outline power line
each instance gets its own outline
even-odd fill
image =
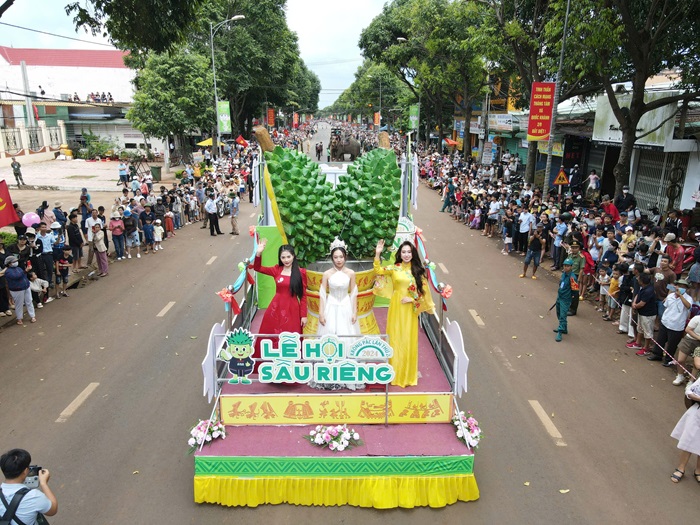
[[[0,22],[0,25],[11,27],[28,31],[47,35],[55,37],[86,43],[114,48],[111,44],[107,44],[103,43],[85,40],[73,37],[66,36],[48,32],[29,28],[11,24],[2,22]]]

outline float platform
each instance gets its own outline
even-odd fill
[[[474,454],[455,435],[455,426],[451,423],[453,393],[427,336],[419,330],[419,378],[417,386],[402,388],[390,386],[388,396],[384,391],[364,390],[318,391],[306,385],[281,385],[254,383],[250,385],[223,384],[220,401],[220,415],[226,426],[226,440],[217,440],[195,453],[194,502],[255,507],[262,504],[347,505],[385,509],[398,507],[411,508],[419,506],[442,507],[460,501],[471,501],[479,498],[479,491],[474,474]],[[318,424],[339,424],[346,423],[361,435],[363,445],[341,452],[335,452],[314,446],[302,437]],[[385,327],[386,309],[374,310],[380,327]],[[389,425],[384,427],[386,399],[389,403]],[[250,330],[255,331],[262,316],[259,311]]]

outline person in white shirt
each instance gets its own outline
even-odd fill
[[[518,220],[519,225],[518,234],[514,241],[514,250],[519,252],[523,256],[527,250],[528,239],[534,224],[535,224],[535,216],[526,208],[519,213]]]
[[[206,212],[208,216],[209,222],[210,234],[211,236],[222,235],[223,233],[220,229],[218,221],[218,217],[216,203],[213,191],[206,202],[204,207]]]
[[[499,214],[500,206],[494,195],[492,195],[488,198],[490,198],[489,209],[484,230],[482,233],[482,236],[492,237],[495,232]]]
[[[652,353],[647,359],[651,361],[664,361],[664,366],[672,367],[675,352],[685,333],[686,324],[692,303],[692,299],[687,291],[690,285],[685,279],[679,279],[672,285],[668,285],[669,292],[664,302],[664,309],[659,326],[657,344],[651,346]]]

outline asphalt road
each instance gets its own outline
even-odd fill
[[[672,386],[673,372],[638,357],[624,347],[624,339],[587,304],[582,304],[562,343],[554,343],[555,317],[546,313],[556,294],[556,279],[542,272],[540,281],[518,279],[521,258],[501,256],[499,246],[438,212],[439,195],[421,186],[416,222],[426,233],[430,258],[449,270],[440,278],[455,288],[447,315],[461,324],[470,360],[469,393],[461,404],[474,412],[486,434],[474,466],[482,499],[437,510],[425,509],[380,511],[354,508],[312,508],[283,505],[240,510],[192,503],[193,459],[186,455],[188,431],[198,418],[209,417],[210,407],[201,395],[201,364],[210,327],[224,318],[222,302],[213,294],[234,279],[236,265],[250,250],[248,236],[213,238],[196,226],[187,226],[157,254],[112,264],[109,276],[42,310],[37,324],[0,331],[0,408],[2,415],[0,450],[20,446],[31,451],[35,462],[52,470],[51,485],[59,500],[59,512],[52,524],[167,523],[185,524],[259,522],[292,523],[327,521],[338,523],[517,523],[653,523],[678,517],[699,488],[688,475],[679,486],[668,481],[677,459],[677,449],[669,434],[683,410],[681,388]],[[537,401],[567,446],[558,446],[529,403]],[[243,202],[240,223],[245,233],[255,210]],[[99,383],[74,411],[66,410],[93,383]],[[471,309],[484,324],[477,325]]]

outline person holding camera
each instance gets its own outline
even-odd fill
[[[31,466],[31,455],[24,449],[13,449],[0,456],[0,467],[6,480],[0,486],[0,518],[19,525],[34,525],[40,523],[47,523],[42,515],[51,516],[56,515],[58,508],[57,500],[48,485],[50,474],[48,470],[40,467]],[[42,490],[35,490],[27,488],[27,478],[30,474],[38,477],[38,487]],[[15,507],[14,513],[11,517],[7,511]]]

